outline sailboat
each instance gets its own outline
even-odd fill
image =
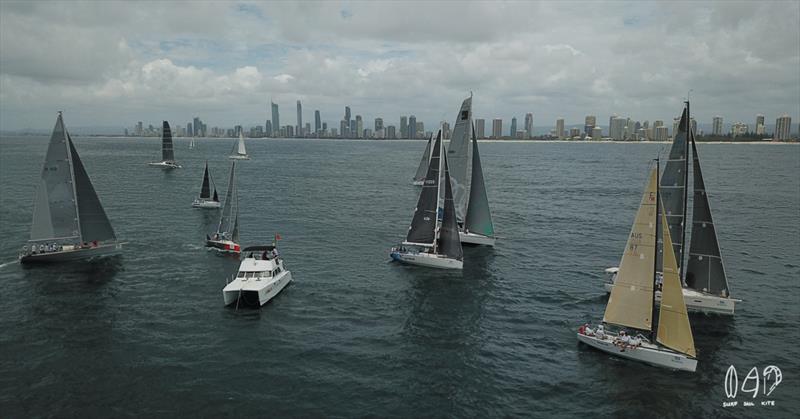
[[[424,182],[431,155],[431,146],[433,137],[432,134],[427,143],[425,150],[421,159],[417,170],[413,179],[412,184],[416,186],[422,186]]]
[[[189,149],[194,149],[195,147],[195,141],[193,136],[191,139],[190,137]]]
[[[208,169],[208,163],[206,161],[200,195],[192,202],[192,207],[199,208],[220,208],[220,204],[216,188]],[[213,193],[211,192],[213,188]]]
[[[472,123],[472,95],[463,101],[458,113],[449,145],[447,149],[447,158],[451,168],[451,178],[456,216],[459,227],[459,234],[461,242],[465,244],[472,244],[494,246],[495,242],[494,232],[483,175],[477,141]]]
[[[743,300],[731,298],[730,291],[708,200],[693,131],[690,127],[691,120],[689,103],[687,100],[682,114],[678,131],[675,136],[661,182],[663,192],[666,217],[670,232],[675,239],[673,249],[677,259],[678,268],[683,275],[683,293],[687,307],[691,311],[733,315],[736,303]],[[684,267],[683,263],[686,246],[686,229],[684,229],[688,198],[689,150],[691,144],[693,171],[693,203],[692,226],[688,256],[688,261]],[[604,286],[609,293],[614,285],[617,273],[617,267],[605,269],[610,278]],[[655,299],[660,302],[661,296],[658,292]]]
[[[206,236],[206,247],[226,253],[240,253],[239,237],[238,210],[238,195],[235,178],[235,160],[231,165],[227,192],[224,205],[220,217],[217,230],[212,236]]]
[[[390,256],[393,260],[404,263],[444,269],[463,269],[463,252],[459,238],[447,159],[443,153],[442,130],[439,129],[431,154],[424,183],[406,239],[400,246],[391,249]],[[441,217],[439,204],[443,193],[444,195]]]
[[[234,146],[229,157],[231,159],[245,160],[249,160],[250,158],[246,151],[244,139],[242,132],[240,132],[238,142]]]
[[[162,161],[149,163],[150,166],[160,167],[166,169],[170,169],[181,168],[181,166],[175,161],[171,130],[168,122],[163,120],[162,133]]]
[[[58,262],[111,255],[120,252],[123,243],[118,242],[115,234],[74,145],[63,123],[62,113],[58,112],[57,120],[50,140],[34,202],[33,218],[29,240],[19,256],[20,263]]]
[[[594,348],[617,356],[667,368],[694,372],[698,366],[691,327],[683,297],[679,272],[669,229],[663,228],[663,276],[659,277],[656,272],[659,225],[667,226],[667,219],[661,206],[658,180],[659,170],[657,162],[651,172],[617,273],[619,285],[613,288],[604,314],[603,325],[594,330],[586,325],[580,327],[577,334],[578,340]],[[655,292],[660,285],[662,298],[657,322],[653,322],[655,311]],[[632,337],[624,328],[635,329],[639,333]],[[609,330],[606,326],[622,329],[617,331]]]

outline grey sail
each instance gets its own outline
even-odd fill
[[[441,144],[441,129],[432,148],[430,162],[429,160],[427,171],[411,225],[407,234],[406,243],[412,243],[429,245],[433,246],[435,241],[435,230],[437,219],[440,180],[439,176]]]
[[[444,173],[443,182],[445,191],[444,196],[444,208],[442,221],[439,233],[439,238],[437,252],[450,258],[459,260],[463,260],[463,251],[460,240],[453,195],[450,180],[450,176],[448,168],[448,160],[446,156],[444,159]]]
[[[116,236],[88,175],[74,146],[68,133],[67,138],[70,150],[75,180],[75,188],[77,199],[80,230],[83,242],[116,240]]]
[[[210,183],[208,167],[207,162],[206,163],[204,172],[204,176],[201,188],[200,197],[202,199],[210,199],[211,197]]]
[[[692,134],[691,139],[693,158],[693,210],[691,239],[685,279],[686,287],[699,291],[721,296],[728,297],[730,292],[726,275],[724,268],[715,227],[714,225],[702,174],[698,154]]]
[[[447,148],[447,159],[450,169],[451,184],[453,189],[455,210],[458,222],[460,223],[464,221],[466,214],[469,195],[469,183],[468,173],[471,149],[470,145],[471,131],[471,121],[472,115],[471,110],[472,96],[464,100],[458,113],[449,144]]]
[[[673,143],[660,183],[660,193],[668,225],[679,270],[681,270],[683,260],[684,226],[686,207],[686,189],[688,177],[688,168],[687,164],[688,152],[687,130],[688,122],[688,109],[684,108],[677,131],[674,135]],[[661,266],[662,251],[658,251],[657,256],[657,266]]]
[[[238,215],[238,211],[234,218],[234,222],[233,229],[231,236],[231,240],[236,243],[240,242],[239,241],[239,230]]]
[[[30,237],[30,242],[37,242],[55,239],[66,241],[81,241],[76,194],[67,135],[63,122],[61,113],[59,113],[49,144],[36,194]]]
[[[424,181],[427,172],[431,149],[432,137],[428,141],[425,150],[421,159],[416,173],[414,177],[414,181]]]
[[[226,193],[225,202],[223,206],[217,231],[220,234],[224,233],[228,235],[232,232],[236,223],[235,219],[238,214],[238,198],[236,190],[235,177],[235,161],[232,163],[229,177],[228,188]]]
[[[167,121],[163,121],[162,132],[162,161],[173,162],[175,161],[174,154],[173,145],[171,131],[170,127]]]
[[[493,237],[494,233],[493,224],[486,190],[483,175],[477,140],[473,128],[472,139],[472,168],[470,193],[464,227],[467,232],[480,234],[489,237]]]

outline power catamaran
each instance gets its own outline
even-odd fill
[[[165,169],[169,169],[182,168],[175,160],[172,137],[170,127],[168,121],[163,121],[162,132],[162,161],[147,163],[151,166],[158,167]]]
[[[693,131],[690,127],[691,122],[688,100],[684,108],[679,125],[661,181],[663,200],[670,232],[675,239],[673,245],[679,269],[683,276],[683,294],[687,308],[691,311],[733,315],[736,303],[743,301],[731,297],[728,283],[701,169]],[[683,261],[686,247],[686,232],[684,228],[687,211],[689,143],[691,146],[693,166],[693,203],[692,226],[688,259],[684,269]],[[616,279],[618,268],[613,267],[605,269],[608,279],[604,286],[607,292],[611,292]],[[660,301],[661,293],[657,291],[656,302]]]
[[[220,208],[221,204],[220,204],[217,191],[208,169],[208,164],[206,160],[203,180],[199,197],[194,200],[191,207],[198,208]],[[212,191],[213,188],[213,195]]]
[[[234,146],[232,150],[231,155],[229,155],[229,159],[242,160],[249,160],[250,158],[246,151],[244,138],[242,133],[240,130],[238,142]]]
[[[238,210],[238,193],[235,178],[235,161],[232,161],[225,201],[221,214],[217,230],[212,236],[206,236],[206,247],[225,253],[240,253],[239,237]]]
[[[447,161],[443,153],[442,130],[439,129],[432,151],[425,180],[406,239],[401,246],[391,249],[390,256],[393,260],[409,264],[438,268],[451,269],[463,269],[463,252],[459,238]],[[441,213],[439,205],[440,199],[444,191],[443,207]],[[440,175],[443,169],[444,175]]]
[[[602,325],[593,330],[585,325],[580,327],[577,336],[578,341],[613,355],[662,367],[694,372],[697,366],[696,353],[690,324],[680,282],[680,278],[670,233],[668,228],[663,229],[664,252],[663,257],[663,274],[660,281],[656,271],[659,225],[668,225],[663,211],[659,210],[660,198],[658,182],[658,162],[655,167],[651,169],[648,184],[645,190],[621,260],[618,276],[618,286],[613,287],[605,312]],[[657,324],[652,321],[655,313],[655,292],[660,285],[662,300],[659,311]],[[632,337],[624,330],[616,331],[605,329],[605,325],[638,330],[639,334]]]
[[[424,152],[413,180],[412,184],[416,186],[422,186],[424,182],[431,155],[431,146],[433,137],[432,134],[428,141]]]
[[[57,120],[50,140],[34,202],[33,218],[29,240],[18,257],[21,263],[59,262],[112,255],[121,251],[123,243],[117,241],[115,234],[74,145],[63,123],[62,113],[58,112]]]
[[[285,269],[283,260],[279,255],[274,243],[270,246],[253,246],[242,249],[246,256],[242,261],[235,278],[223,288],[223,298],[226,306],[236,303],[261,306],[265,304],[283,290],[292,280],[291,272]]]

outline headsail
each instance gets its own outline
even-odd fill
[[[241,131],[239,134],[239,138],[234,150],[235,153],[241,156],[243,156],[247,155],[245,145],[243,134]]]
[[[432,135],[428,141],[425,150],[421,159],[416,173],[414,177],[414,181],[424,181],[426,176],[429,162],[431,153]]]
[[[169,123],[167,121],[163,121],[162,132],[162,160],[168,162],[174,162],[175,160],[173,146],[171,131]]]
[[[673,143],[660,184],[660,191],[665,213],[671,236],[674,238],[673,247],[679,270],[682,266],[683,253],[682,249],[683,245],[686,205],[686,191],[687,175],[688,143],[687,128],[689,119],[688,108],[684,108],[677,131],[674,135]],[[658,257],[664,256],[662,251]]]
[[[705,188],[698,155],[693,134],[691,139],[693,158],[694,185],[693,210],[691,241],[685,279],[687,287],[695,290],[725,297],[729,297],[730,291],[722,259],[715,227]]]
[[[466,218],[464,226],[467,231],[490,237],[494,236],[493,224],[484,181],[481,162],[479,154],[477,141],[473,128],[472,133],[472,170],[470,186],[469,202],[467,208]]]
[[[620,263],[619,271],[606,308],[603,321],[608,323],[645,330],[651,330],[652,324],[655,265],[655,254],[657,209],[656,204],[658,192],[657,184],[658,180],[658,170],[655,166],[650,172],[648,183],[644,193]]]
[[[673,249],[669,229],[664,229],[663,234],[664,249],[663,260],[663,276],[657,337],[657,341],[667,347],[693,357],[696,355],[691,328],[687,312],[680,280],[680,274]],[[665,215],[661,213],[662,226],[667,223]]]
[[[82,241],[86,242],[99,241],[116,240],[116,236],[88,175],[74,146],[68,133],[67,134],[67,141],[69,145],[75,180],[75,187],[78,210],[78,217]]]
[[[439,238],[437,252],[450,258],[459,260],[463,260],[463,250],[460,242],[458,224],[457,225],[453,196],[451,188],[450,177],[448,167],[448,161],[446,156],[444,156],[444,175],[442,181],[444,185],[445,192],[444,197],[444,206],[443,217],[439,233]]]
[[[435,231],[437,220],[440,180],[440,160],[442,145],[441,131],[440,129],[432,149],[425,178],[412,221],[405,243],[410,244],[419,244],[433,246],[435,239]]]
[[[209,199],[211,196],[210,184],[208,166],[207,162],[206,162],[204,171],[204,175],[202,184],[201,188],[200,197],[202,199]]]
[[[468,173],[470,158],[471,146],[470,148],[472,110],[471,112],[472,96],[464,100],[458,113],[449,144],[447,148],[447,158],[450,168],[451,183],[453,190],[455,210],[458,221],[462,222],[465,220],[467,209],[469,182]]]
[[[238,195],[236,190],[235,175],[235,161],[233,161],[231,167],[229,178],[228,188],[226,194],[225,202],[223,206],[217,231],[219,233],[230,234],[233,230],[235,223],[236,216],[238,215]]]

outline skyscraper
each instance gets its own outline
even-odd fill
[[[271,115],[273,131],[276,137],[280,135],[280,130],[281,128],[279,116],[279,108],[277,104],[271,102]]]
[[[356,120],[352,118],[349,122],[349,138],[358,138],[358,133],[357,129]]]
[[[396,130],[395,126],[391,125],[387,126],[386,137],[388,139],[396,139]]]
[[[596,125],[596,117],[593,115],[588,115],[585,117],[585,121],[584,132],[587,136],[591,136],[593,132],[593,129]]]
[[[360,115],[356,115],[356,137],[359,138],[363,138],[364,134],[363,131],[364,130],[362,116]]]
[[[512,139],[516,137],[517,127],[517,121],[516,117],[512,117],[510,129],[510,136]]]
[[[297,120],[296,133],[297,137],[301,137],[304,136],[303,132],[304,128],[302,118],[302,108],[301,101],[297,99]]]
[[[712,135],[718,136],[722,135],[723,118],[720,116],[716,116],[713,118],[712,127]]]
[[[565,134],[565,126],[564,119],[562,118],[558,118],[556,122],[556,135],[559,140],[564,138]]]
[[[599,126],[595,126],[592,130],[592,132],[591,136],[593,140],[601,140],[602,138],[602,130]]]
[[[319,135],[322,129],[321,117],[320,112],[319,110],[315,110],[315,129],[314,134]]]
[[[614,116],[610,120],[609,133],[609,137],[615,140],[620,141],[625,139],[626,127],[628,123],[628,119]]]
[[[186,131],[186,135],[189,137],[192,137],[193,135],[193,130],[192,123],[187,123]]]
[[[348,125],[351,118],[351,111],[349,106],[345,106],[345,113],[344,120],[348,121]]]
[[[485,119],[475,119],[475,134],[477,139],[481,139],[485,138]]]
[[[404,139],[409,137],[408,136],[408,118],[405,116],[401,116],[400,123],[400,138]]]
[[[501,137],[502,135],[502,119],[498,118],[494,118],[493,121],[492,133],[492,137],[496,139]]]
[[[791,118],[787,113],[776,119],[775,132],[773,138],[776,140],[787,140],[790,138],[791,126]]]
[[[528,112],[525,116],[524,129],[526,133],[526,138],[530,138],[533,137],[533,114]]]
[[[272,137],[273,135],[272,125],[270,120],[267,120],[265,124],[265,136],[268,137]]]
[[[759,113],[756,117],[756,121],[755,130],[756,135],[764,135],[766,134],[765,127],[765,119],[764,115],[760,114]]]
[[[383,119],[381,118],[375,118],[374,123],[374,131],[376,134],[381,130],[384,128],[383,123]]]
[[[194,136],[198,137],[202,137],[205,136],[205,131],[203,127],[203,124],[199,117],[194,117],[193,120],[193,130]]]
[[[348,121],[344,119],[340,121],[340,133],[342,138],[348,138],[349,130],[349,123]]]
[[[408,118],[407,138],[414,139],[416,138],[416,118],[413,114]]]

